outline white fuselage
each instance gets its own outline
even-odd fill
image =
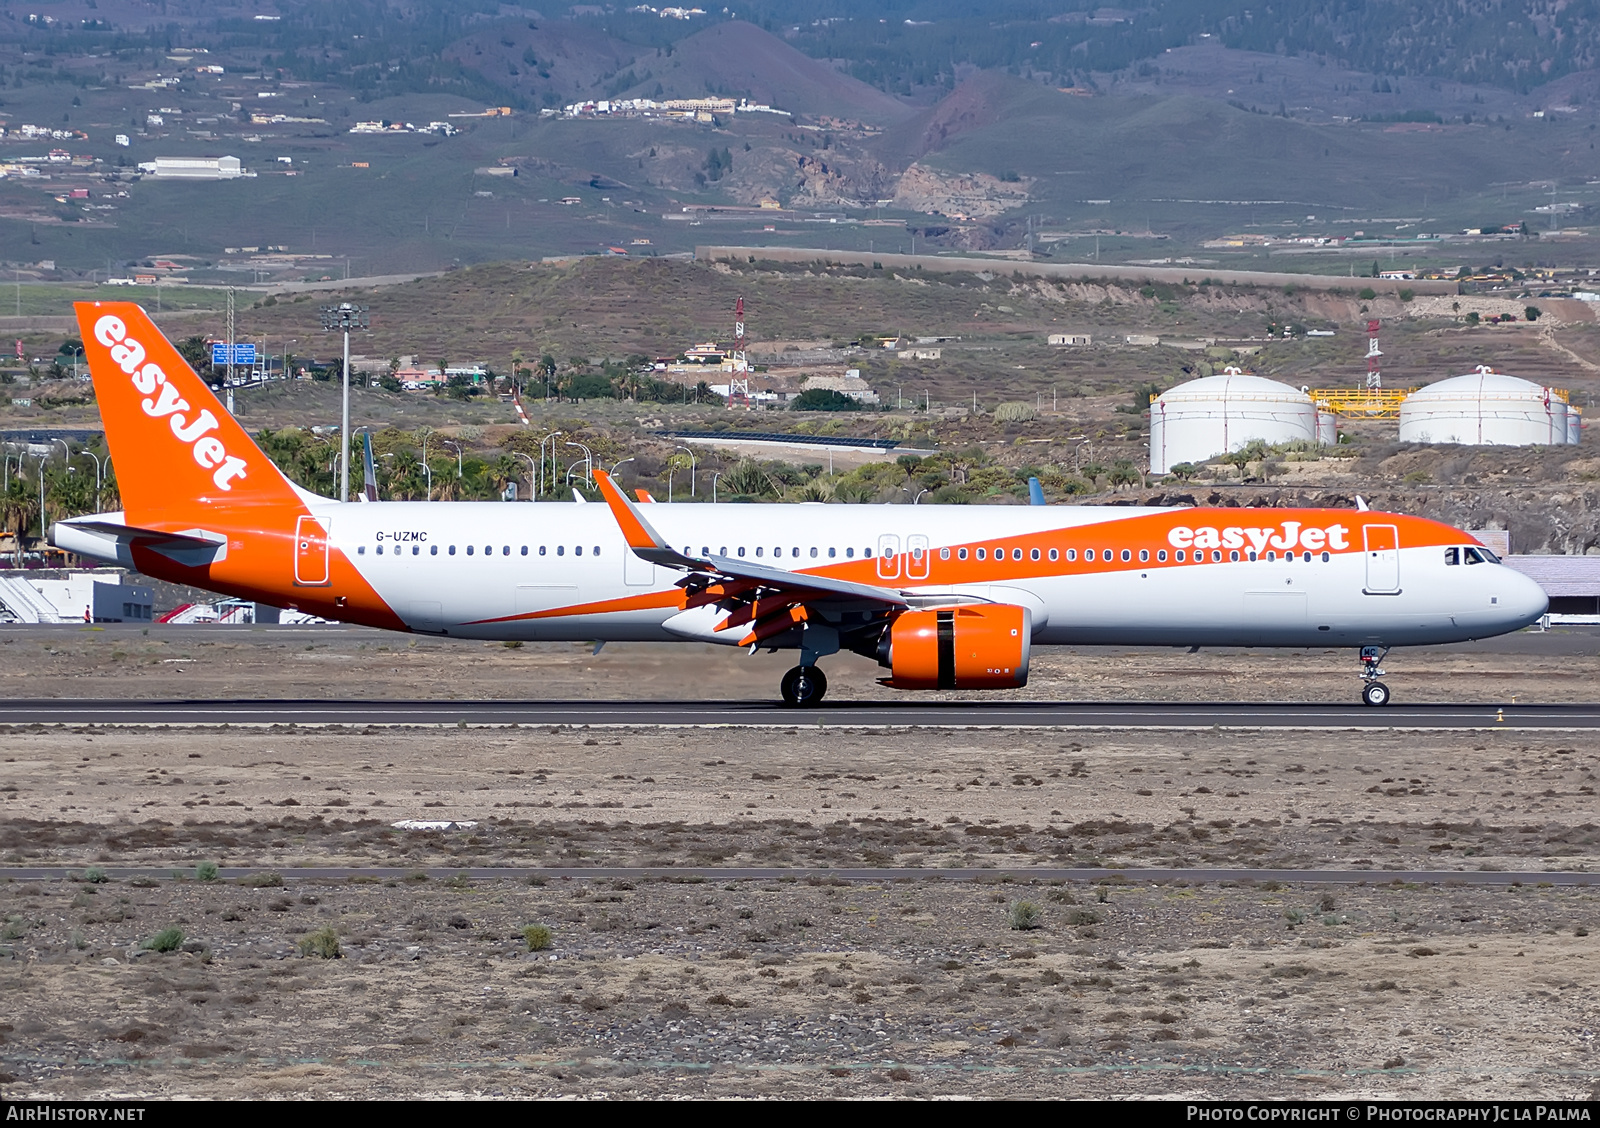
[[[1491,636],[1530,625],[1546,610],[1546,596],[1532,580],[1498,563],[1448,565],[1442,548],[1398,546],[1392,553],[1263,553],[1182,566],[1141,566],[1137,552],[1111,570],[1082,573],[1066,566],[1017,577],[996,566],[988,574],[941,578],[940,549],[1006,538],[1049,537],[1048,543],[1118,551],[1120,525],[1130,518],[1184,511],[1116,507],[904,506],[679,503],[642,507],[666,542],[688,555],[715,554],[794,571],[847,568],[849,578],[924,596],[1024,605],[1032,612],[1033,643],[1270,646],[1439,644]],[[644,641],[713,637],[701,623],[686,625],[669,598],[684,573],[646,563],[630,551],[610,510],[602,504],[408,503],[342,504],[312,504],[329,537],[410,629],[465,638]],[[730,630],[715,639],[733,644],[740,632]]]

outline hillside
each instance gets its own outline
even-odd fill
[[[1137,230],[1195,221],[1237,225],[1315,212],[1324,221],[1373,215],[1423,216],[1446,229],[1468,224],[1467,216],[1498,208],[1490,202],[1512,185],[1521,208],[1531,205],[1530,175],[1574,183],[1600,176],[1600,159],[1584,126],[1575,121],[1430,126],[1405,124],[1317,125],[1189,96],[1081,97],[1066,94],[1018,79],[985,73],[966,82],[940,103],[885,133],[877,148],[889,164],[915,160],[949,171],[1014,172],[1039,181],[1032,194],[1043,208],[1078,225]]]
[[[736,20],[717,24],[675,43],[668,52],[640,60],[638,82],[627,91],[628,96],[655,97],[699,97],[711,94],[746,96],[754,101],[808,116],[828,116],[879,125],[900,121],[912,114],[912,107],[807,55],[751,23]]]

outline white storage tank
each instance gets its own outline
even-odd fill
[[[1331,411],[1326,411],[1319,409],[1316,414],[1316,441],[1321,445],[1327,446],[1336,445],[1338,441],[1337,414]]]
[[[1572,445],[1579,445],[1581,441],[1581,434],[1583,422],[1583,415],[1579,408],[1568,403],[1567,408],[1567,442]]]
[[[1478,445],[1558,445],[1572,442],[1567,403],[1552,389],[1495,371],[1483,364],[1474,373],[1450,378],[1417,390],[1401,402],[1399,439],[1408,442]]]
[[[1222,374],[1190,381],[1161,394],[1151,405],[1151,473],[1163,474],[1179,463],[1198,463],[1257,441],[1274,444],[1298,441],[1316,442],[1319,438],[1318,411],[1307,392],[1230,367]]]

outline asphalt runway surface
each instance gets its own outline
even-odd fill
[[[1600,704],[1507,705],[1450,703],[1369,707],[1358,704],[993,702],[825,702],[817,708],[793,709],[767,702],[573,701],[569,702],[293,700],[121,700],[22,699],[0,702],[0,725],[221,726],[513,726],[626,727],[689,726],[959,728],[1045,727],[1069,729],[1389,729],[1393,730],[1502,729],[1600,730]]]
[[[409,867],[358,866],[352,867],[220,867],[218,880],[231,880],[271,872],[288,881],[368,879],[403,880],[425,873],[430,879],[509,880],[656,880],[694,883],[757,880],[880,882],[912,881],[1039,882],[1135,882],[1368,884],[1506,886],[1535,885],[1600,887],[1600,873],[1565,871],[1341,870],[1205,868],[1085,868],[1027,867],[1014,869],[963,867],[800,868],[796,867]],[[154,879],[195,880],[188,869],[101,866],[107,880]],[[70,880],[81,877],[82,869],[47,867],[0,867],[0,880]]]

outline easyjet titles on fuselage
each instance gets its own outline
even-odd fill
[[[1300,521],[1285,520],[1275,527],[1207,526],[1194,527],[1179,525],[1169,530],[1167,537],[1169,544],[1176,548],[1215,549],[1238,549],[1247,547],[1259,553],[1269,550],[1292,551],[1302,548],[1307,551],[1344,550],[1352,547],[1346,538],[1350,528],[1338,523],[1325,527],[1306,526]]]

